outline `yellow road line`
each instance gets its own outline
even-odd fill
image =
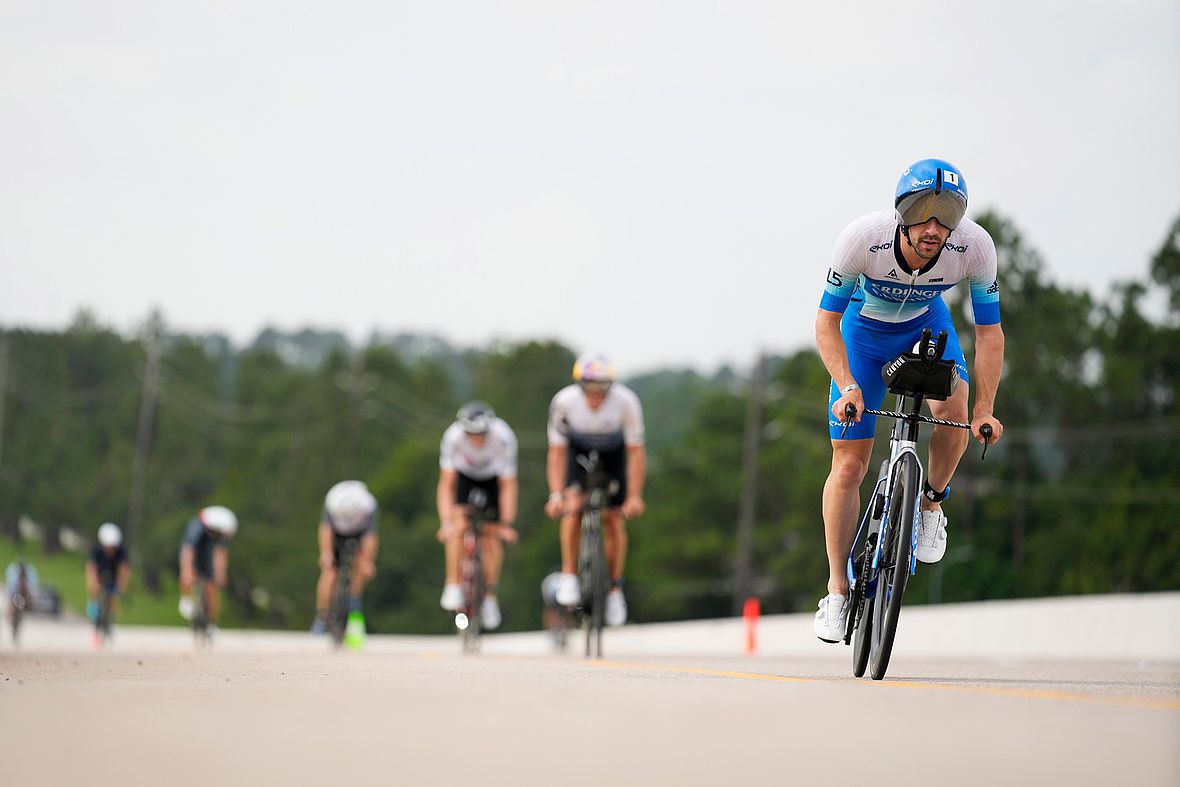
[[[788,683],[803,683],[874,687],[881,689],[909,689],[942,691],[991,696],[1061,701],[1180,711],[1180,700],[1139,696],[1090,694],[1048,689],[1025,689],[979,686],[965,686],[929,681],[891,681],[887,682],[804,677],[670,665],[603,661],[585,661],[588,666],[609,669],[628,669],[691,674],[709,677]]]

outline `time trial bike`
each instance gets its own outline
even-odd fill
[[[865,409],[866,413],[895,419],[889,443],[890,456],[883,461],[866,510],[861,520],[847,564],[850,581],[850,595],[844,642],[853,644],[853,674],[861,678],[868,667],[873,680],[883,680],[888,667],[908,578],[915,573],[916,524],[925,475],[917,450],[919,427],[922,423],[970,430],[970,425],[921,415],[924,400],[947,400],[960,380],[954,362],[942,358],[948,338],[944,330],[934,342],[929,328],[924,330],[914,352],[903,354],[881,369],[888,390],[897,397],[896,411]],[[856,407],[848,404],[844,414],[845,430],[856,416]],[[984,440],[984,456],[993,431],[986,424],[980,430]]]

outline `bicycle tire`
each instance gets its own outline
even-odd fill
[[[879,566],[872,631],[872,643],[870,657],[870,672],[873,680],[883,680],[888,667],[910,569],[914,523],[920,475],[916,457],[908,452],[897,461],[888,502],[888,523],[885,530],[886,541],[882,554],[883,564]]]
[[[466,612],[468,620],[468,624],[461,632],[463,651],[469,653],[478,653],[480,644],[480,637],[482,633],[482,604],[486,589],[481,556],[481,545],[476,541],[475,550],[469,564],[470,575],[464,578],[464,591]]]
[[[850,603],[849,615],[856,618],[850,618],[849,624],[854,627],[852,632],[853,672],[855,677],[862,677],[866,670],[871,649],[871,636],[873,615],[875,609],[874,600],[868,596],[873,557],[876,550],[876,542],[880,531],[874,531],[866,536],[861,554],[853,599]]]
[[[602,636],[604,624],[607,584],[607,572],[601,528],[595,528],[592,532],[588,545],[590,552],[589,558],[591,606],[589,620],[590,624],[587,634],[587,657],[602,658]]]
[[[193,615],[191,621],[194,637],[194,643],[198,648],[207,645],[209,640],[208,631],[208,616],[205,581],[198,579],[192,587],[191,594],[194,601]]]

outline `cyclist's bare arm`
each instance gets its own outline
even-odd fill
[[[131,567],[127,562],[123,562],[119,568],[118,577],[116,581],[117,590],[121,594],[125,592],[129,582],[131,574]]]
[[[499,492],[500,528],[499,537],[507,543],[515,543],[519,536],[513,526],[517,516],[518,508],[518,499],[519,485],[516,477],[500,477],[498,482]]]
[[[213,582],[218,588],[223,587],[226,583],[228,575],[228,550],[225,545],[220,544],[213,547],[212,561],[213,567]]]
[[[856,382],[851,373],[845,344],[841,332],[840,326],[843,314],[820,308],[816,320],[816,343],[818,352],[827,370],[837,386],[842,391]],[[856,407],[855,421],[859,421],[864,408],[862,391],[856,389],[842,395],[833,406],[832,411],[837,419],[843,420],[846,405],[851,404]]]
[[[645,444],[627,446],[627,473],[628,495],[623,507],[623,513],[626,518],[632,518],[641,515],[644,510],[643,496],[646,474],[646,455]]]
[[[454,525],[455,513],[455,497],[457,485],[457,471],[453,469],[442,469],[440,473],[436,496],[436,502],[440,525],[437,535],[438,540],[445,541],[449,534],[449,528]]]
[[[979,430],[985,422],[991,425],[993,433],[991,442],[996,442],[1003,434],[1003,424],[993,416],[994,402],[1002,370],[1005,340],[1000,323],[989,325],[977,325],[975,330],[976,342],[974,367],[975,403],[971,420],[972,433],[978,441],[984,442]]]
[[[95,597],[99,590],[99,584],[96,567],[93,561],[88,560],[85,565],[85,573],[88,592],[91,597]]]
[[[563,509],[561,498],[554,499],[555,494],[560,496],[565,486],[568,445],[550,445],[548,449],[546,468],[546,476],[550,497],[546,504],[545,509],[548,516],[555,518],[561,516]]]
[[[330,525],[326,522],[321,522],[318,528],[317,536],[317,540],[319,552],[319,565],[321,569],[326,570],[333,567],[333,535]]]
[[[179,559],[180,576],[179,578],[181,591],[186,594],[190,592],[192,588],[195,576],[194,557],[194,547],[190,544],[185,544],[181,547]]]

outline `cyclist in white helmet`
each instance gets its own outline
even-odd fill
[[[221,597],[221,590],[226,584],[228,576],[228,543],[238,529],[238,520],[234,512],[223,506],[216,505],[203,508],[189,521],[183,534],[180,553],[180,610],[182,617],[191,618],[194,607],[191,596],[196,577],[204,579],[205,604],[210,624],[215,625],[219,617]]]
[[[627,536],[624,521],[641,515],[645,508],[643,496],[646,462],[643,412],[638,396],[625,385],[615,382],[615,371],[607,359],[598,353],[581,356],[574,365],[572,384],[560,390],[551,401],[548,429],[547,481],[550,494],[544,510],[549,517],[559,518],[562,567],[555,598],[564,606],[575,606],[581,598],[575,569],[580,535],[580,518],[585,499],[582,486],[587,473],[578,459],[595,449],[615,488],[603,517],[605,549],[611,577],[611,589],[607,597],[605,620],[608,625],[622,625],[627,620],[627,607],[622,587],[627,548]]]
[[[319,561],[320,573],[316,589],[316,616],[312,629],[312,633],[321,634],[327,631],[326,620],[341,550],[347,541],[354,540],[359,542],[349,589],[348,639],[353,642],[363,636],[365,631],[362,604],[363,587],[375,576],[378,547],[377,516],[377,501],[364,483],[358,480],[346,480],[335,484],[326,495],[318,531]]]
[[[465,506],[472,490],[481,488],[488,502],[481,546],[487,591],[480,612],[483,626],[490,631],[500,626],[501,616],[496,593],[503,563],[503,542],[516,543],[518,535],[513,526],[517,512],[518,491],[517,472],[517,439],[511,427],[484,402],[472,401],[459,410],[455,421],[444,433],[440,447],[440,473],[437,491],[437,504],[440,523],[438,538],[445,544],[445,583],[439,606],[452,612],[463,607],[464,599],[459,579],[459,569],[463,536],[470,523]]]
[[[99,526],[96,542],[92,548],[85,566],[85,571],[88,596],[87,613],[92,623],[98,620],[100,594],[106,591],[110,596],[110,610],[113,616],[116,610],[117,599],[125,592],[131,573],[128,553],[123,543],[121,528],[113,523],[108,522]]]
[[[993,408],[1002,368],[1004,349],[995,243],[985,229],[965,216],[969,196],[963,174],[947,161],[925,158],[906,169],[897,183],[893,208],[873,212],[850,223],[839,236],[816,319],[816,344],[831,379],[828,417],[833,456],[821,503],[830,571],[826,595],[820,600],[813,626],[818,639],[831,643],[843,639],[850,587],[845,565],[855,536],[860,486],[869,466],[874,440],[875,417],[863,410],[880,408],[885,395],[881,367],[910,349],[926,327],[936,336],[944,329],[948,336],[944,358],[955,362],[962,383],[972,382],[976,395],[970,421],[972,434],[982,442],[981,426],[991,426],[993,442],[1001,438],[1004,426],[994,417]],[[942,559],[947,543],[946,518],[940,510],[958,463],[967,446],[968,436],[962,429],[935,426],[929,444],[928,476],[915,529],[915,559],[930,564]],[[970,374],[943,293],[966,279],[974,316],[974,365]],[[968,385],[962,385],[945,401],[927,400],[933,417],[959,422],[968,420]],[[852,424],[844,424],[846,406],[856,408]]]

